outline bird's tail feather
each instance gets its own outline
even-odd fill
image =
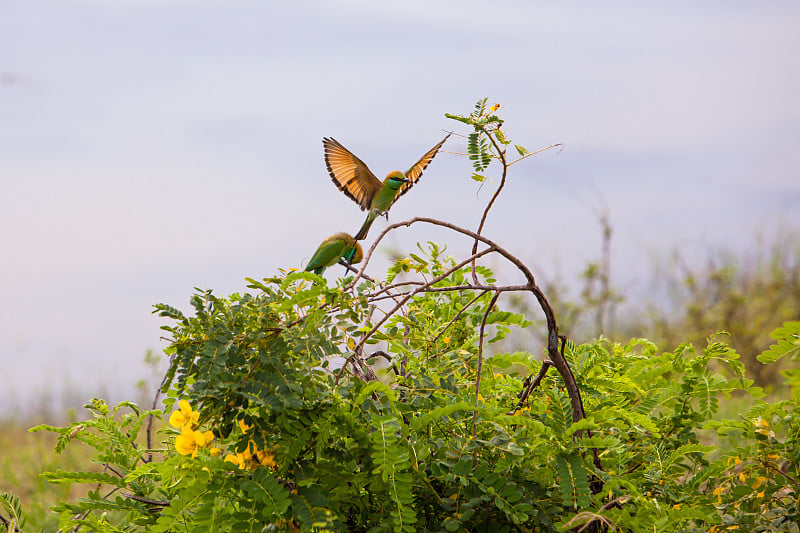
[[[355,236],[355,240],[361,240],[365,239],[372,224],[376,216],[373,212],[369,212],[365,221],[362,226],[358,232]]]

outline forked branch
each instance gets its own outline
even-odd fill
[[[559,346],[559,335],[554,310],[542,291],[538,286],[530,269],[518,258],[493,241],[477,233],[444,221],[426,217],[415,217],[408,220],[390,224],[380,233],[365,255],[360,269],[353,280],[347,285],[348,289],[354,287],[362,275],[379,243],[389,232],[401,227],[409,227],[418,223],[423,223],[444,227],[483,243],[489,248],[475,253],[446,272],[406,293],[397,305],[363,337],[357,345],[356,352],[371,335],[403,304],[416,294],[430,290],[442,290],[432,286],[454,271],[489,253],[497,253],[517,268],[523,275],[527,283],[523,286],[512,286],[516,289],[525,289],[534,295],[545,316],[548,331],[547,340],[547,349],[548,359],[555,366],[562,378],[570,398],[573,423],[585,418],[582,399],[574,376]],[[505,291],[506,286],[484,287],[494,291]],[[578,439],[582,433],[578,431],[575,435]]]

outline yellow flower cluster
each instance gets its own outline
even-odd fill
[[[180,400],[178,403],[180,409],[173,411],[169,419],[169,423],[176,428],[180,428],[187,426],[196,427],[199,422],[199,411],[194,411],[188,401],[184,400]]]
[[[191,405],[186,400],[180,400],[178,404],[179,408],[172,413],[169,419],[169,423],[181,431],[175,441],[175,448],[182,455],[191,455],[196,458],[200,449],[209,448],[209,454],[215,457],[220,455],[222,451],[219,447],[211,447],[215,437],[211,431],[201,431],[197,429],[199,422],[199,412],[192,409]],[[278,465],[275,461],[276,451],[272,450],[257,450],[254,440],[250,440],[249,444],[243,452],[226,455],[224,460],[230,462],[243,469],[254,469],[261,466],[274,468]],[[238,424],[243,434],[247,434],[251,427],[240,420]]]
[[[753,422],[754,426],[756,427],[755,432],[768,437],[775,437],[775,433],[770,430],[770,426],[768,422],[761,418],[756,418]]]
[[[246,449],[242,452],[234,454],[229,454],[225,457],[225,461],[230,462],[243,469],[254,469],[261,466],[274,468],[277,464],[274,459],[275,455],[275,451],[263,450],[257,450],[251,451],[251,447],[255,448],[254,443],[251,441]]]
[[[260,466],[275,468],[277,464],[274,459],[276,454],[274,450],[256,450],[255,442],[250,440],[246,449],[242,452],[227,455],[224,460],[232,463],[242,469],[254,469]],[[238,423],[242,433],[246,434],[252,427],[240,420]]]
[[[196,429],[199,423],[199,412],[193,410],[190,404],[185,400],[180,400],[178,404],[180,408],[172,413],[169,419],[169,423],[176,428],[180,428],[181,432],[176,438],[175,443],[176,450],[182,455],[192,455],[192,457],[197,457],[199,450],[209,446],[214,440],[214,434],[210,431],[203,432]],[[221,451],[217,448],[211,448],[209,452],[213,455],[218,455]]]

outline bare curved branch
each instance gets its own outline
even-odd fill
[[[447,222],[427,217],[415,217],[408,220],[390,224],[381,232],[365,256],[362,266],[355,278],[348,284],[348,288],[353,287],[366,267],[369,259],[380,241],[389,232],[400,227],[408,227],[417,223],[425,223],[447,228],[472,238],[485,244],[489,247],[478,255],[474,254],[459,264],[458,268],[491,251],[497,252],[516,267],[523,274],[527,281],[526,287],[535,297],[546,318],[548,332],[547,339],[547,349],[548,359],[552,361],[562,378],[570,398],[573,422],[576,422],[586,417],[581,396],[574,376],[563,354],[559,348],[559,333],[554,310],[542,291],[538,286],[530,269],[518,258],[491,240],[479,234]],[[435,279],[409,293],[402,301],[405,302],[409,298],[443,278],[443,276]],[[576,431],[574,435],[576,439],[581,437],[582,431]],[[372,335],[377,329],[378,324],[368,335]]]

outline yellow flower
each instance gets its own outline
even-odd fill
[[[771,436],[772,432],[769,429],[769,423],[761,418],[754,419],[754,424],[758,429],[754,430],[758,433],[767,436]]]
[[[498,110],[501,106],[499,103],[496,103],[489,107],[489,112],[494,112]]]
[[[451,342],[451,338],[448,336],[446,336],[442,338],[442,342],[445,344],[449,344]]]
[[[767,479],[766,477],[762,476],[758,476],[755,482],[752,486],[753,489],[758,489]]]
[[[744,483],[746,480],[746,478],[743,472],[741,472],[738,477],[739,481],[742,483]]]
[[[244,466],[249,466],[248,463],[250,463],[252,459],[252,453],[250,450],[250,444],[248,444],[248,447],[242,452],[237,454],[240,458],[241,461]]]
[[[242,464],[241,457],[237,454],[228,454],[224,459],[224,461],[233,463],[235,465],[241,468],[242,468]]]
[[[178,403],[180,409],[173,411],[169,419],[169,423],[176,428],[181,428],[185,426],[189,426],[193,428],[197,426],[199,422],[199,412],[192,410],[192,408],[188,401],[184,400],[180,400]]]
[[[257,459],[258,457],[259,463],[263,466],[276,467],[278,464],[274,461],[275,453],[267,450],[264,450],[256,452]]]
[[[209,451],[212,456],[217,457],[221,454],[221,448],[217,447],[211,447]]]
[[[192,430],[190,426],[186,425],[181,428],[181,434],[176,437],[175,446],[177,451],[182,455],[191,455],[196,457],[200,448],[204,447],[214,440],[214,434],[210,431],[203,432]]]
[[[742,464],[741,460],[737,457],[735,457],[734,461],[736,465],[740,465]]]
[[[277,464],[274,459],[275,455],[275,451],[264,450],[258,451],[251,451],[251,447],[254,450],[254,444],[251,440],[247,447],[244,451],[234,454],[228,454],[224,460],[230,462],[243,469],[254,469],[260,466],[271,467],[276,468]]]
[[[761,490],[761,491],[757,493],[756,497],[760,499],[763,498],[764,498],[765,490]]]
[[[774,454],[769,454],[767,457],[770,459],[774,460],[778,460],[780,458],[778,454],[776,454],[772,453]]]
[[[250,425],[246,424],[243,420],[239,420],[238,423],[239,427],[243,433],[247,433],[248,430],[252,428],[252,425]]]
[[[244,451],[233,454],[229,454],[225,457],[224,461],[230,462],[234,464],[240,468],[245,469],[252,468],[252,456],[251,449],[252,441],[249,442],[247,447]],[[240,426],[244,424],[240,421]]]
[[[679,510],[681,509],[682,505],[682,504],[678,503],[680,504],[674,504],[673,507],[674,509]]]

